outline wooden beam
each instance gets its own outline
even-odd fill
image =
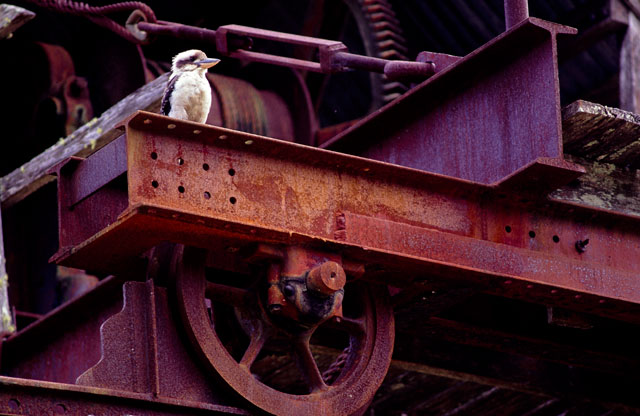
[[[6,4],[0,4],[0,39],[10,39],[15,31],[20,27],[35,17],[35,13],[17,6]]]
[[[55,178],[49,172],[55,165],[72,156],[87,157],[123,133],[116,127],[122,121],[137,110],[158,111],[163,90],[169,75],[165,74],[145,85],[123,99],[103,113],[99,118],[95,118],[33,159],[4,177],[0,178],[0,201],[5,207],[10,206],[21,200]]]
[[[467,331],[462,331],[453,337],[451,333],[444,332],[434,325],[423,325],[408,332],[403,331],[397,332],[394,350],[394,360],[391,365],[391,370],[399,367],[405,370],[487,385],[543,396],[598,403],[623,409],[639,409],[640,403],[632,386],[637,385],[637,380],[632,371],[625,375],[616,375],[528,356],[515,349],[498,351],[489,346],[467,343]]]
[[[640,166],[640,115],[627,111],[581,100],[579,100],[562,109],[563,127],[563,137],[565,158],[584,167],[587,173],[571,183],[551,193],[549,199],[569,202],[619,212],[624,214],[640,216],[640,190],[637,170]]]
[[[640,21],[638,17],[635,13],[629,13],[628,20],[628,28],[621,46],[620,57],[620,108],[637,113],[640,112]]]
[[[624,169],[610,163],[593,162],[582,158],[564,156],[571,161],[584,167],[588,172],[569,184],[550,193],[549,198],[556,201],[564,201],[581,205],[587,205],[595,208],[609,210],[628,215],[640,216],[640,178],[637,170]]]
[[[640,168],[640,115],[634,113],[581,100],[579,100],[562,109],[564,153],[597,162],[614,164],[624,168]]]
[[[2,339],[3,335],[15,332],[15,324],[12,317],[10,305],[8,297],[8,276],[6,270],[6,258],[4,252],[3,233],[1,208],[0,211],[0,344]]]

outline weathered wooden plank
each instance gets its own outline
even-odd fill
[[[611,163],[622,167],[635,169],[640,168],[640,115],[590,102],[579,100],[564,108],[562,112],[564,151],[568,154],[603,163]]]
[[[638,113],[640,110],[640,19],[634,14],[629,14],[628,19],[628,27],[621,45],[620,56],[620,84],[619,88],[620,94],[620,101],[619,105],[621,109]]]
[[[27,196],[45,184],[53,180],[53,176],[48,173],[51,168],[62,161],[72,156],[87,157],[123,133],[115,127],[123,120],[137,110],[159,111],[161,97],[169,74],[165,74],[145,85],[120,101],[102,114],[99,118],[95,118],[78,129],[68,137],[60,139],[57,143],[19,168],[0,179],[0,200],[6,207],[14,204]]]
[[[4,254],[4,250],[2,220],[2,215],[0,209],[0,343],[3,334],[11,333],[15,331],[15,324],[14,324],[8,297],[8,276],[6,272],[6,258]]]
[[[35,13],[17,6],[6,4],[0,4],[0,39],[11,38],[13,33],[17,29],[35,17]]]
[[[612,164],[589,161],[581,158],[566,156],[571,161],[585,167],[587,173],[571,183],[551,193],[548,197],[553,200],[563,201],[592,206],[596,208],[610,210],[628,215],[640,216],[640,175],[637,170],[620,168]]]

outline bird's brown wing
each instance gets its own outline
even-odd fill
[[[178,76],[173,76],[169,81],[163,95],[161,105],[161,113],[168,116],[171,110],[171,105],[170,98],[174,90],[175,86]]]

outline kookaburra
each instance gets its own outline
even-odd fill
[[[163,95],[161,107],[162,114],[172,117],[202,123],[206,121],[211,105],[211,88],[206,77],[207,69],[217,64],[221,60],[207,57],[203,51],[193,49],[180,53],[173,58],[170,78]]]

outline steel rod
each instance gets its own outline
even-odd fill
[[[516,25],[529,17],[528,0],[505,0],[504,3],[505,16],[505,20],[506,30],[508,30],[512,27]]]

